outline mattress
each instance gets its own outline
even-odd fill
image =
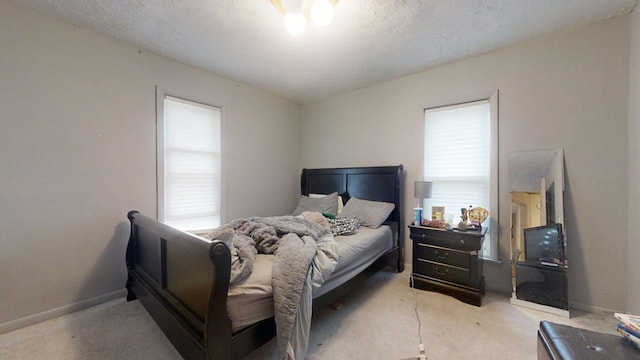
[[[314,298],[323,295],[349,280],[364,270],[382,255],[393,247],[393,234],[390,226],[384,225],[376,229],[361,227],[356,234],[345,236],[336,236],[335,238],[338,254],[338,262],[330,278],[312,294]],[[274,256],[258,254],[254,266],[252,274],[244,280],[236,284],[230,285],[227,302],[227,312],[232,322],[232,327],[234,332],[259,321],[272,317],[274,314],[271,281],[271,268]]]

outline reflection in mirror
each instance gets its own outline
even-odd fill
[[[563,203],[564,181],[563,149],[558,149],[510,153],[510,166],[509,177],[511,200],[511,255],[513,261],[524,261],[524,229],[539,226],[558,223],[564,225],[564,208]]]
[[[533,266],[546,272],[552,270],[562,272],[562,279],[565,278],[564,270],[568,267],[565,254],[566,246],[566,235],[564,229],[564,162],[562,149],[547,150],[510,153],[509,166],[510,213],[511,230],[510,253],[512,265],[512,284],[514,298],[522,298],[517,292],[518,285],[524,282],[522,274]],[[531,254],[527,255],[525,236],[525,229],[548,225],[550,229],[552,224],[562,224],[560,246],[561,256],[554,256],[556,262],[548,265],[553,268],[541,266],[542,260],[532,259]],[[562,299],[566,304],[566,290]],[[552,297],[548,293],[540,297]],[[521,285],[520,290],[526,288]]]

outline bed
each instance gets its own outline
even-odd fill
[[[128,217],[131,223],[131,232],[126,255],[127,275],[127,301],[138,299],[184,359],[239,359],[276,336],[276,323],[272,315],[264,312],[249,313],[245,307],[258,301],[241,296],[244,290],[238,290],[237,285],[230,286],[231,266],[231,253],[229,247],[221,240],[210,240],[169,227],[136,211],[130,211]],[[384,224],[377,229],[361,229],[357,236],[390,237],[388,246],[367,252],[367,246],[355,245],[363,251],[354,255],[349,249],[351,240],[361,244],[355,237],[336,237],[336,243],[343,248],[339,254],[351,253],[348,267],[339,261],[329,279],[318,289],[313,291],[313,307],[323,306],[336,300],[355,287],[367,274],[385,267],[392,267],[399,272],[404,271],[404,257],[401,191],[403,166],[312,169],[303,169],[301,176],[301,195],[338,193],[346,204],[352,198],[395,204]],[[261,258],[254,266],[270,267],[268,258]],[[267,297],[263,302],[263,309],[274,308]]]

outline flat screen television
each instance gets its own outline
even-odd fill
[[[557,266],[564,263],[564,253],[562,224],[551,224],[524,229],[525,259],[528,262],[538,262],[547,265]]]

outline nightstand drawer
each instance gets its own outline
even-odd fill
[[[469,252],[462,251],[419,243],[417,245],[417,253],[416,255],[419,260],[422,259],[460,267],[467,269],[470,267],[470,263],[471,257]]]
[[[416,263],[419,268],[414,271],[418,274],[434,278],[441,280],[459,284],[467,285],[470,281],[469,270],[451,266],[450,266],[425,260],[418,260]]]
[[[479,250],[481,247],[481,238],[477,236],[469,235],[458,232],[436,231],[431,231],[415,230],[417,231],[412,231],[410,237],[419,243],[433,245],[467,251]]]

